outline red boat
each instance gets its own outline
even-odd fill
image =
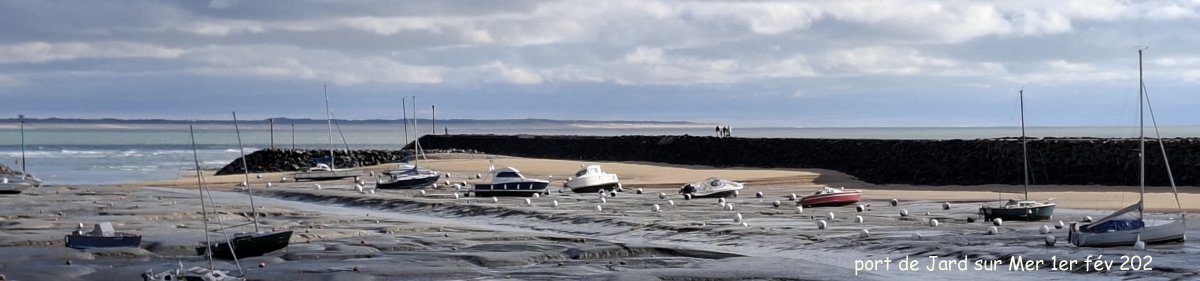
[[[816,192],[812,195],[807,196],[800,199],[800,205],[805,207],[826,206],[839,206],[852,204],[857,202],[861,199],[862,190],[847,190],[843,188],[836,189],[834,188],[826,187],[821,190]]]

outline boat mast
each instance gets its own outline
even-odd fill
[[[418,132],[418,126],[417,121],[418,119],[416,102],[416,98],[417,97],[413,96],[412,106],[413,112],[413,127],[412,127],[414,135],[414,158],[425,157],[423,150],[420,146],[419,141],[420,136]]]
[[[404,129],[403,135],[404,137],[404,143],[406,146],[409,141],[408,130],[408,124],[409,122],[407,116],[407,98],[402,98],[402,113],[403,117],[402,117]]]
[[[201,168],[198,159],[198,154],[197,152],[193,126],[189,124],[189,132],[191,137],[191,141],[198,185],[197,185],[200,196],[202,211],[203,224],[204,228],[205,247],[210,247],[210,249],[206,249],[205,254],[208,260],[208,266],[211,272],[213,268],[213,260],[211,247],[212,244],[209,235],[207,213],[207,207],[204,201],[204,193]]]
[[[240,129],[238,125],[238,120],[235,112],[232,112],[239,148],[241,154],[241,158],[244,170],[244,177],[250,201],[250,206],[252,210],[252,219],[254,226],[254,230],[256,233],[260,232],[258,219],[257,209],[254,202],[254,198],[249,176],[249,165],[248,167],[246,156],[240,135]]]
[[[1029,200],[1028,188],[1029,182],[1029,171],[1027,149],[1027,141],[1025,127],[1024,111],[1023,94],[1023,89],[1019,91],[1020,100],[1021,122],[1021,133],[1023,164],[1024,188],[1024,194],[1025,200]]]
[[[1144,203],[1145,181],[1145,147],[1144,124],[1144,116],[1143,112],[1144,108],[1144,84],[1142,60],[1142,51],[1144,50],[1138,49],[1139,85],[1139,144],[1140,148],[1139,150],[1140,188],[1138,208],[1139,214],[1139,219],[1144,218]]]
[[[335,162],[336,162],[334,154],[334,146],[332,133],[333,129],[332,125],[330,109],[328,96],[327,89],[327,85],[323,85],[327,120],[328,131],[329,149],[331,161],[330,165],[330,169],[332,170],[336,169]]]
[[[26,161],[24,129],[24,115],[19,115],[19,121],[21,148],[21,163],[22,179],[28,178],[29,176],[26,170]]]

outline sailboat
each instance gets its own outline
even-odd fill
[[[1027,139],[1025,131],[1023,89],[1019,93],[1020,98],[1021,118],[1021,136],[1023,167],[1024,189],[1024,199],[1019,201],[1011,199],[1002,205],[998,206],[982,206],[979,211],[984,217],[988,221],[998,218],[1005,220],[1023,220],[1032,221],[1049,219],[1053,214],[1056,204],[1052,202],[1038,202],[1033,200],[1029,200],[1029,173]]]
[[[425,155],[419,143],[419,138],[414,139],[414,156],[412,165],[400,163],[397,169],[392,171],[386,171],[383,173],[391,178],[384,180],[377,183],[376,188],[383,189],[418,189],[433,185],[442,175],[436,171],[420,169],[416,163],[420,155]],[[405,135],[407,135],[408,125],[407,113],[404,113],[405,130]],[[413,106],[414,116],[413,120],[415,123],[416,117],[416,104],[415,97],[413,97]],[[412,126],[415,135],[416,125]]]
[[[0,174],[0,194],[18,194],[30,188],[41,186],[42,181],[26,172],[25,142],[24,131],[24,115],[19,115],[21,151],[21,171],[6,171]]]
[[[329,105],[329,101],[327,91],[327,87],[325,87],[325,104],[328,129],[329,147],[329,164],[319,163],[313,167],[301,172],[296,173],[293,177],[296,181],[307,180],[330,180],[354,177],[356,178],[362,175],[362,171],[351,169],[336,169],[336,158],[334,154],[333,131],[332,119]]]
[[[1170,167],[1161,137],[1158,133],[1157,124],[1154,118],[1152,106],[1150,106],[1143,75],[1142,64],[1142,50],[1138,50],[1139,66],[1139,134],[1140,196],[1138,202],[1115,212],[1110,215],[1090,223],[1081,224],[1077,222],[1071,224],[1068,233],[1068,239],[1072,244],[1083,247],[1097,247],[1139,245],[1173,242],[1186,240],[1186,219]],[[1145,185],[1146,178],[1145,161],[1145,140],[1144,115],[1143,110],[1148,108],[1150,112],[1168,176],[1176,198],[1176,202],[1179,209],[1178,219],[1172,218],[1167,221],[1152,221],[1144,220]],[[1122,218],[1122,216],[1137,211],[1137,216],[1133,218]]]
[[[254,228],[254,232],[236,233],[229,241],[212,245],[196,247],[199,255],[210,251],[212,256],[219,259],[231,259],[260,256],[278,250],[286,248],[293,233],[291,230],[281,231],[261,231],[258,221],[257,209],[254,203],[254,197],[244,150],[240,135],[236,113],[233,114],[235,129],[242,158],[246,185],[252,216],[251,223]],[[229,228],[238,227],[246,224],[225,227]]]
[[[151,269],[140,275],[144,280],[151,281],[197,280],[212,281],[245,281],[244,272],[239,263],[235,263],[238,267],[238,271],[243,276],[235,276],[226,271],[214,268],[214,257],[211,251],[206,251],[204,254],[207,260],[207,267],[195,266],[184,272],[182,261],[179,265],[179,269],[172,271],[166,271],[155,273]],[[209,229],[207,211],[209,206],[205,202],[205,195],[206,191],[201,168],[199,163],[193,127],[189,125],[195,167],[197,179],[197,187],[200,194],[200,199],[202,210],[202,222],[204,229],[205,244],[212,244],[209,235]],[[217,221],[220,221],[219,216]],[[211,195],[209,199],[211,202]]]

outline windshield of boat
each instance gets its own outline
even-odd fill
[[[589,170],[581,170],[575,174],[575,177],[581,177],[589,172],[587,171]]]
[[[723,183],[718,179],[714,179],[709,182],[709,185],[715,187],[719,187],[723,185]]]
[[[496,175],[497,178],[519,178],[522,177],[518,174],[514,172],[501,172]]]

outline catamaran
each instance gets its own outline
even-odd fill
[[[1068,240],[1075,245],[1085,247],[1123,246],[1143,244],[1165,243],[1186,240],[1186,217],[1183,211],[1168,159],[1149,100],[1143,76],[1142,63],[1142,50],[1138,50],[1139,66],[1139,158],[1140,194],[1139,201],[1134,204],[1117,211],[1110,215],[1090,223],[1081,224],[1077,222],[1071,224],[1068,233]],[[1144,220],[1144,211],[1146,173],[1145,166],[1145,139],[1144,112],[1148,108],[1154,126],[1156,135],[1162,154],[1168,177],[1174,193],[1179,211],[1178,218],[1173,217],[1165,221]],[[1137,211],[1137,217],[1130,218],[1122,216]]]
[[[1025,132],[1023,90],[1019,91],[1021,114],[1021,129],[1022,157],[1024,166],[1023,170],[1024,184],[1024,200],[1009,200],[1001,206],[981,206],[980,213],[984,216],[985,220],[990,221],[995,218],[999,218],[1003,220],[1024,220],[1031,221],[1049,219],[1053,214],[1056,204],[1052,202],[1040,202],[1029,200],[1029,173],[1027,141]]]

